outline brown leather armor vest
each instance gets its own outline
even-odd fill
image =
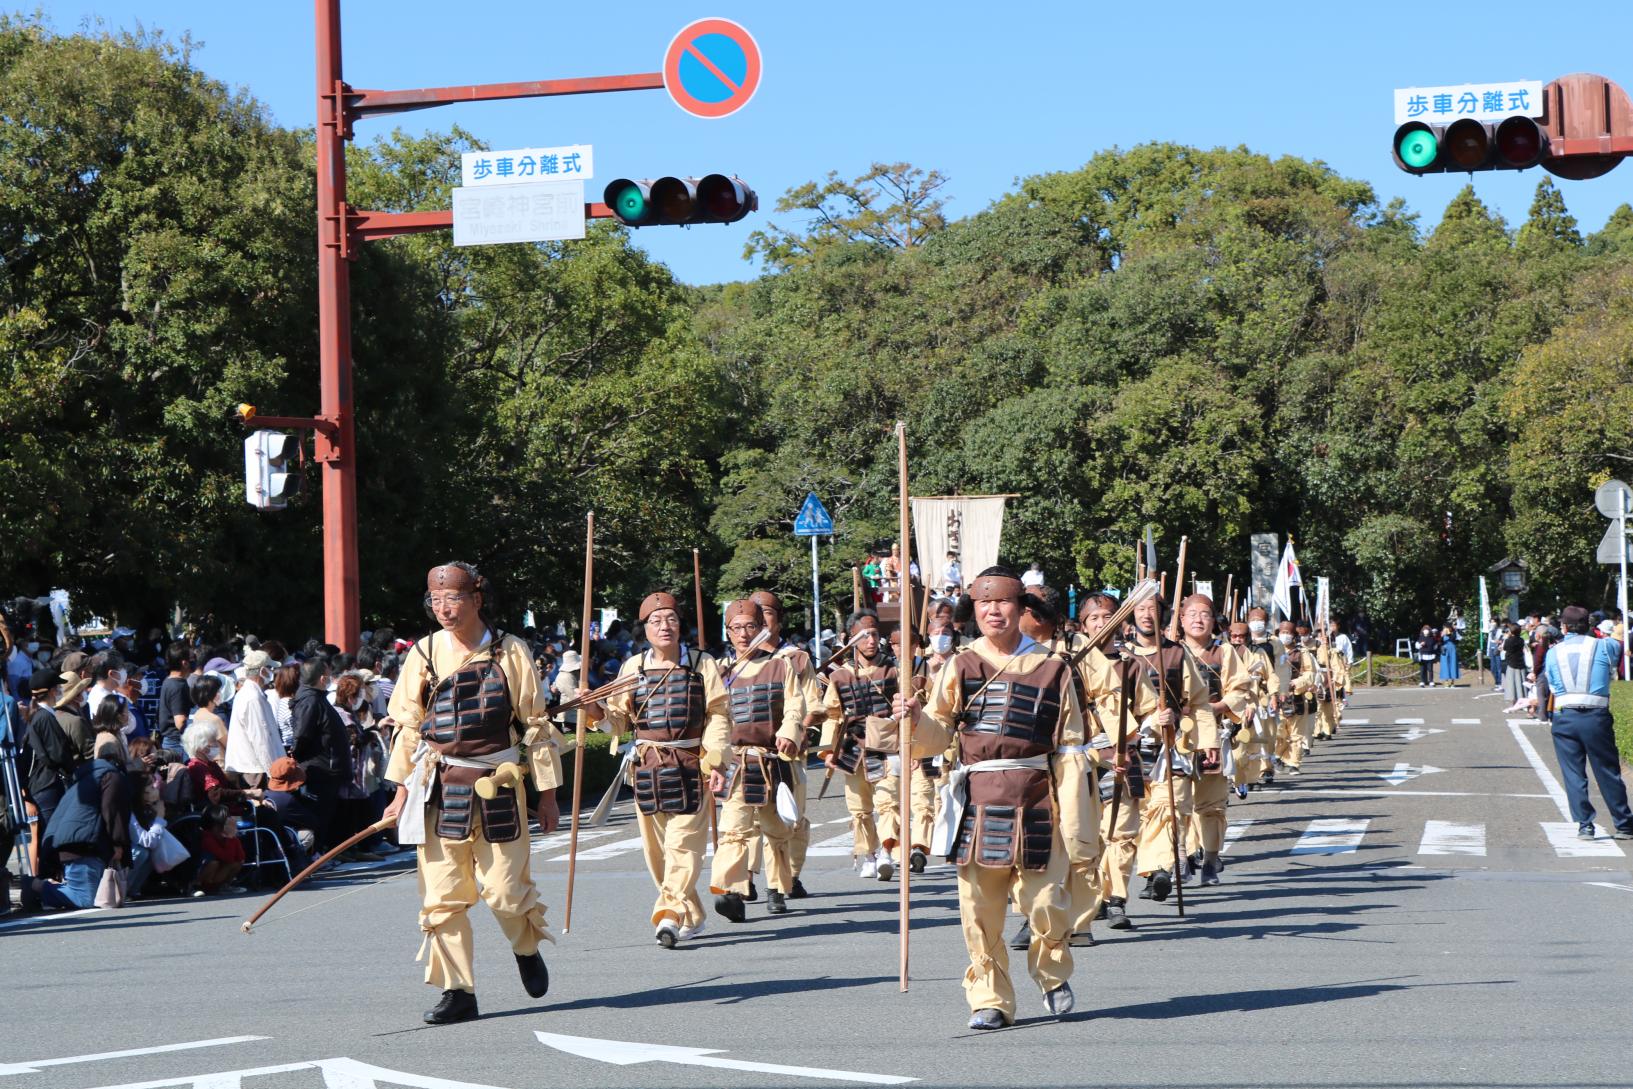
[[[704,730],[706,704],[702,676],[694,669],[683,666],[673,668],[648,666],[641,671],[641,677],[633,694],[634,706],[640,710],[639,720],[634,724],[635,737],[648,740],[671,741],[702,738]]]
[[[1219,702],[1223,699],[1222,682],[1222,668],[1225,649],[1221,646],[1215,646],[1207,651],[1193,656],[1207,685],[1210,702]]]
[[[1002,679],[992,680],[998,669],[975,652],[962,652],[953,661],[965,702],[957,720],[960,763],[968,764],[997,759],[1021,759],[1052,755],[1057,747],[1068,666],[1054,655],[1027,673],[1004,672]],[[999,868],[1046,869],[1055,833],[1052,786],[1048,768],[977,772],[968,778],[968,804],[950,856],[953,862]]]
[[[494,633],[489,657],[472,661],[439,681],[428,667],[429,701],[420,728],[422,739],[439,754],[469,759],[493,755],[514,745],[511,726],[514,715],[507,678],[497,657],[501,650],[502,634]],[[514,791],[504,791],[490,801],[478,801],[473,790],[476,781],[493,773],[486,769],[457,767],[444,764],[439,775],[440,806],[436,834],[443,838],[460,840],[471,834],[475,809],[481,808],[483,833],[489,842],[508,842],[521,834],[522,822]]]
[[[841,701],[844,725],[848,728],[861,728],[869,716],[887,718],[892,714],[892,700],[898,689],[898,674],[895,666],[889,666],[872,678],[862,676],[855,668],[843,667],[833,672],[833,680]]]
[[[730,688],[728,703],[731,720],[730,742],[734,745],[755,746],[769,749],[775,745],[777,731],[781,725],[784,709],[784,689],[790,666],[786,661],[774,658],[755,675],[752,681],[734,680]]]

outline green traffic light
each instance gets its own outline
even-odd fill
[[[1433,132],[1426,129],[1416,129],[1407,133],[1400,138],[1397,148],[1397,152],[1402,162],[1411,168],[1420,169],[1431,166],[1436,160],[1438,153],[1438,143]]]
[[[613,209],[620,219],[630,222],[638,222],[646,216],[648,204],[639,187],[635,185],[627,185],[618,192],[613,203]]]

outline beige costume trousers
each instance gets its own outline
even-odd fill
[[[1004,942],[1003,926],[1011,898],[1031,926],[1032,938],[1027,954],[1027,972],[1044,994],[1068,982],[1074,965],[1068,944],[1070,903],[1065,886],[1069,864],[1057,829],[1047,868],[1041,871],[964,865],[957,868],[961,925],[971,961],[963,982],[970,1010],[996,1008],[1012,1021],[1016,1014],[1016,998],[1009,971],[1009,952]]]
[[[751,869],[751,855],[763,835],[764,845],[762,859],[768,887],[787,894],[792,889],[793,875],[789,851],[795,829],[782,822],[773,799],[760,806],[750,806],[743,801],[740,785],[723,805],[720,813],[719,842],[712,869],[711,890],[716,893],[733,892],[747,896]]]
[[[1146,794],[1142,804],[1137,849],[1137,871],[1144,876],[1163,869],[1171,869],[1174,864],[1174,835],[1184,835],[1193,803],[1193,781],[1176,775],[1173,780],[1174,804],[1178,811],[1176,825],[1174,808],[1170,807],[1168,782],[1156,783],[1148,779],[1145,785]],[[1180,846],[1181,856],[1192,848],[1182,840]]]
[[[649,872],[658,888],[658,896],[652,910],[651,921],[655,926],[667,916],[681,926],[695,926],[705,920],[704,908],[696,887],[708,841],[709,814],[704,807],[713,805],[713,798],[706,793],[697,812],[692,814],[638,813],[638,824],[644,858]]]

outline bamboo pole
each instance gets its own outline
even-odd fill
[[[907,577],[910,540],[910,516],[905,421],[897,423],[899,486],[899,525],[900,551],[903,558],[901,644],[901,658],[898,664],[898,683],[908,701],[914,697],[912,580]],[[902,993],[909,989],[909,970],[911,821],[900,821],[899,841],[901,853],[899,984]],[[901,775],[899,795],[901,814],[910,813],[911,799],[913,714],[904,714],[899,729],[899,748]]]
[[[569,860],[563,933],[570,933],[576,872],[576,855],[579,838],[586,735],[589,712],[588,707],[581,707],[576,722]],[[592,511],[587,514],[584,587],[581,624],[580,685],[588,677],[591,650],[590,629],[593,589],[594,516]]]

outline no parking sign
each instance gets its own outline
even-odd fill
[[[666,51],[662,73],[666,89],[678,106],[694,116],[709,118],[724,117],[742,108],[753,96],[759,85],[761,73],[761,55],[754,37],[738,23],[724,18],[709,18],[692,22],[677,34]]]

